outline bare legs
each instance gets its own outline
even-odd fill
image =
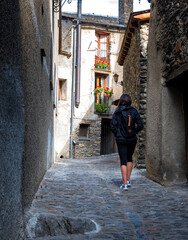
[[[132,171],[133,163],[131,162],[127,162],[127,180],[130,180],[130,178]]]
[[[121,172],[124,185],[125,184],[127,184],[127,166],[125,165],[121,165]]]
[[[131,162],[127,162],[127,166],[125,165],[121,165],[121,172],[124,185],[125,184],[127,184],[127,180],[130,180],[130,178],[132,170],[133,163]]]
[[[117,142],[118,151],[120,159],[121,165],[121,172],[124,185],[125,184],[127,184],[127,180],[130,180],[130,178],[132,171],[133,164],[132,161],[132,155],[133,155],[136,144],[136,141],[132,141],[134,142],[125,143]],[[130,187],[130,182],[129,185]]]

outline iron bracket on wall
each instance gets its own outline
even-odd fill
[[[56,13],[58,13],[65,3],[66,1],[69,5],[72,1],[73,0],[53,0],[53,11]]]

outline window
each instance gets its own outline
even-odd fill
[[[104,87],[102,88],[109,87],[109,80],[108,75],[96,74],[95,79],[95,87],[100,86]],[[101,102],[107,103],[107,97],[103,95],[105,94],[103,93],[100,95],[96,95],[95,98],[95,102],[98,103],[103,103]]]
[[[109,57],[109,34],[105,33],[98,32],[97,34],[96,32],[95,45],[96,50],[95,57],[96,60],[105,61],[109,62],[110,58]]]
[[[67,80],[65,79],[59,79],[58,82],[58,100],[65,100],[63,101],[67,100]]]
[[[79,133],[79,137],[81,137],[84,138],[82,137],[88,138],[88,136],[89,124],[80,124]]]

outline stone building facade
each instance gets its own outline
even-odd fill
[[[83,15],[81,35],[81,77],[80,100],[80,107],[73,109],[74,113],[72,125],[73,129],[73,146],[72,155],[76,158],[80,158],[99,155],[105,153],[103,149],[108,148],[110,152],[116,151],[114,144],[114,139],[109,127],[110,121],[115,106],[111,106],[111,110],[104,114],[97,114],[95,110],[95,104],[96,98],[94,94],[94,89],[96,86],[96,78],[106,78],[106,86],[112,87],[114,91],[114,95],[108,99],[108,104],[111,105],[111,103],[115,98],[119,98],[122,92],[122,86],[120,85],[120,81],[122,81],[122,68],[117,63],[117,57],[125,28],[125,25],[120,24],[112,18],[109,18],[110,23],[107,23],[108,18],[102,17],[93,16],[85,16]],[[56,156],[68,158],[70,157],[70,149],[71,109],[72,76],[73,66],[72,68],[73,56],[73,33],[75,25],[75,16],[64,14],[62,18],[61,28],[62,26],[60,45],[59,55],[56,61],[56,85],[60,87],[57,81],[63,81],[64,91],[62,88],[61,92],[65,96],[60,99],[57,93],[56,98],[55,136],[55,148]],[[107,34],[109,35],[110,63],[110,69],[106,70],[98,69],[94,68],[96,51],[96,34],[98,32]],[[119,83],[114,83],[113,76],[116,72],[119,75]],[[108,138],[103,137],[102,131]]]
[[[173,1],[151,0],[151,7],[150,30],[148,49],[148,75],[147,98],[147,129],[146,134],[147,138],[146,151],[146,164],[149,176],[153,179],[163,184],[173,184],[187,181],[188,164],[187,125],[188,125],[187,116],[188,102],[186,90],[186,83],[188,75],[188,40],[187,35],[188,13],[187,0]]]
[[[0,199],[0,239],[25,239],[24,232],[24,213],[30,205],[37,189],[46,171],[51,165],[53,161],[53,94],[50,85],[52,78],[52,47],[53,33],[52,20],[53,16],[52,11],[52,2],[47,0],[31,1],[3,1],[0,2],[1,15],[0,24],[1,33],[0,36],[0,101],[1,105],[0,110]]]
[[[132,9],[133,5],[133,1],[123,1],[119,0],[119,14],[121,14],[121,18],[117,18],[91,15],[82,15],[81,20],[81,74],[80,97],[80,103],[78,109],[71,105],[74,94],[72,95],[73,63],[73,50],[74,32],[76,29],[77,16],[74,14],[64,14],[53,23],[58,24],[59,30],[59,44],[59,49],[55,50],[59,54],[55,61],[56,69],[55,74],[56,82],[55,86],[58,86],[56,90],[55,111],[55,153],[56,157],[63,157],[67,158],[71,157],[80,158],[114,152],[116,149],[114,138],[110,129],[110,121],[115,107],[113,106],[104,114],[97,114],[95,110],[95,103],[98,101],[106,101],[110,106],[112,101],[118,99],[122,92],[122,87],[120,83],[123,75],[122,71],[122,67],[117,64],[117,58],[125,28],[125,24]],[[110,51],[108,52],[110,64],[110,68],[106,70],[99,70],[94,67],[97,49],[96,44],[96,35],[104,35],[107,37]],[[114,92],[113,96],[107,100],[103,95],[98,99],[94,94],[94,89],[98,83],[113,88]],[[119,75],[119,82],[115,83],[112,76],[116,73]],[[63,96],[59,97],[58,95],[60,91]],[[72,136],[70,130],[73,129]]]
[[[146,135],[145,131],[146,127],[146,108],[147,86],[147,49],[149,33],[149,24],[150,10],[130,14],[129,20],[127,28],[121,48],[121,50],[118,59],[118,63],[123,66],[123,92],[129,94],[132,99],[132,106],[138,109],[144,124],[144,130],[139,133],[137,148],[135,152],[135,158],[134,162],[137,167],[145,167],[145,149]]]

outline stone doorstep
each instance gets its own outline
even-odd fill
[[[138,166],[137,164],[136,168],[141,169],[146,169],[146,164],[140,164],[138,161]]]

